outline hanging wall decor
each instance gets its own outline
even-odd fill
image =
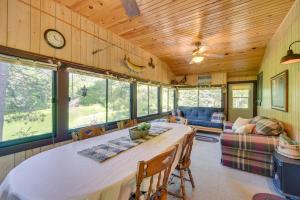
[[[124,61],[125,66],[129,68],[130,70],[138,73],[142,72],[147,68],[144,66],[137,65],[131,62],[129,56],[128,58],[125,54]]]
[[[271,103],[272,109],[280,110],[283,111],[288,112],[288,71],[286,70],[275,76],[271,78]]]

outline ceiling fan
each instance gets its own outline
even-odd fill
[[[138,6],[136,0],[121,0],[123,6],[125,10],[128,17],[133,17],[138,16],[140,15],[140,11]]]
[[[204,59],[205,58],[224,58],[224,55],[222,54],[215,54],[205,53],[208,47],[204,45],[202,45],[200,41],[197,41],[193,43],[196,47],[196,49],[194,49],[192,53],[192,57],[189,63],[190,64],[197,64],[201,63]]]

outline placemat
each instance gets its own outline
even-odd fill
[[[89,158],[98,162],[103,162],[108,159],[115,156],[120,153],[127,150],[132,148],[159,135],[172,129],[173,128],[162,126],[158,126],[156,125],[151,127],[149,131],[149,135],[143,138],[132,140],[131,139],[128,132],[128,136],[123,136],[119,138],[112,140],[108,141],[106,144],[102,144],[88,148],[78,152],[81,155]]]

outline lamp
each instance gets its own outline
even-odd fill
[[[300,62],[300,54],[295,54],[291,48],[292,45],[296,43],[300,42],[300,39],[299,41],[295,41],[290,44],[289,47],[288,52],[287,50],[287,55],[281,58],[281,59],[280,63],[283,64],[288,64]]]
[[[197,51],[198,52],[194,52],[192,56],[193,56],[191,61],[191,65],[193,63],[201,63],[202,62],[204,58],[202,54],[201,53]]]
[[[88,90],[85,85],[81,88],[81,90],[82,94],[80,94],[84,97],[88,96],[87,95],[87,92]]]

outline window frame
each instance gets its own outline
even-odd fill
[[[239,110],[248,110],[249,108],[250,98],[249,100],[250,94],[249,96],[250,92],[249,89],[232,89],[232,109]],[[233,101],[234,103],[234,99],[247,99],[247,108],[243,108],[235,107]],[[247,97],[243,97],[239,96],[238,97],[234,97],[233,92],[235,90],[246,90],[248,91],[247,95],[248,95]]]
[[[154,85],[138,82],[136,84],[136,98],[135,96],[136,102],[136,118],[139,119],[144,119],[152,116],[156,116],[160,114],[160,104],[159,106],[160,94],[159,96],[160,87],[158,85]],[[147,87],[147,114],[145,115],[138,115],[138,85],[148,86]],[[157,88],[157,112],[155,113],[150,113],[150,106],[149,90],[150,92],[149,87],[152,86],[153,86]]]
[[[203,88],[196,86],[198,87],[184,87],[178,88],[178,97],[177,102],[178,107],[194,107],[196,106],[193,106],[179,105],[178,101],[179,102],[180,95],[179,94],[180,92],[179,91],[182,90],[193,90],[197,89],[197,105],[196,107],[200,107],[200,90],[203,89],[214,89],[219,88],[221,91],[221,100],[220,104],[221,103],[220,107],[206,107],[209,108],[217,108],[224,109],[224,95],[222,93],[222,89],[221,85],[220,87],[215,87]],[[201,107],[203,107],[202,105]]]
[[[108,84],[109,80],[113,80],[115,79],[103,78],[105,79],[106,89],[106,94],[105,92],[106,97],[105,104],[105,122],[91,125],[90,126],[96,126],[103,127],[107,130],[109,130],[117,128],[117,122],[130,119],[131,117],[132,119],[132,111],[133,113],[132,106],[132,83],[129,82],[129,98],[130,96],[129,103],[129,118],[120,120],[112,121],[108,121],[108,88],[109,90]],[[69,135],[73,134],[72,133],[88,126],[84,126],[70,129],[69,126],[69,120],[67,120],[68,134]],[[69,115],[69,109],[68,110],[68,117]],[[122,82],[121,80],[117,80],[117,81],[121,81]],[[69,77],[69,72],[68,75]],[[69,80],[68,83],[69,85]],[[125,82],[127,81],[122,81]],[[69,103],[68,106],[69,107]],[[70,100],[70,97],[69,98]]]
[[[57,89],[57,72],[53,70],[52,71],[52,79],[51,77],[52,83],[52,89],[51,93],[52,93],[51,103],[52,109],[52,117],[51,115],[52,123],[52,132],[44,133],[37,135],[31,136],[15,139],[10,140],[6,141],[0,141],[0,150],[3,148],[12,147],[17,146],[15,145],[27,144],[31,142],[33,142],[45,139],[55,138],[57,135]],[[2,155],[1,150],[0,152],[0,156]]]
[[[170,87],[166,87],[162,86],[161,89],[162,92],[160,93],[162,94],[161,97],[161,113],[163,114],[170,113],[171,111],[175,109],[175,89]],[[163,95],[163,89],[167,89],[167,111],[163,111],[163,100],[164,102]],[[170,90],[173,90],[173,105],[172,107],[174,108],[170,108]]]
[[[101,69],[97,69],[70,61],[62,60],[61,67],[54,71],[55,77],[53,77],[52,98],[52,123],[53,129],[52,133],[47,133],[39,135],[2,142],[0,146],[0,156],[3,156],[20,152],[26,152],[24,151],[43,147],[49,145],[53,145],[59,142],[67,141],[72,139],[70,133],[68,126],[69,116],[68,110],[69,104],[69,96],[68,92],[69,82],[69,74],[66,68],[71,68],[93,73],[106,75],[107,70]],[[158,98],[157,102],[158,106],[158,112],[159,113],[141,117],[137,117],[137,107],[136,98],[137,98],[136,87],[137,81],[130,82],[130,111],[129,115],[131,119],[137,118],[140,122],[152,120],[165,115],[161,113],[161,93],[160,95],[161,87],[162,86],[158,83],[154,85],[158,87]],[[0,54],[17,58],[40,62],[47,63],[51,60],[55,63],[58,61],[51,57],[47,56],[8,47],[0,46]],[[105,127],[106,131],[117,128],[117,121],[102,124],[98,124]],[[175,89],[174,94],[174,106],[176,106],[176,102],[177,94]],[[132,76],[128,76],[123,79],[129,80]],[[143,79],[139,79],[142,83]]]

